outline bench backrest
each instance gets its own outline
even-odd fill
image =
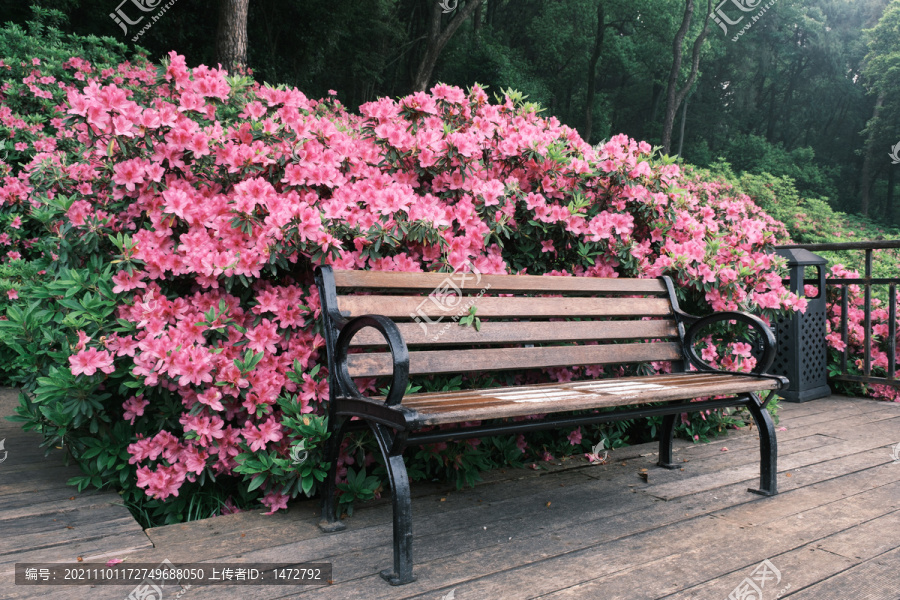
[[[319,274],[323,311],[332,318],[350,318],[367,314],[385,315],[396,323],[409,349],[410,375],[664,361],[675,361],[675,370],[681,370],[682,352],[671,284],[667,279],[586,278],[582,277],[364,271],[333,271],[325,266]],[[384,351],[385,341],[377,331],[368,327],[355,335],[350,347],[376,350],[348,356],[349,372],[352,377],[373,377],[391,374],[390,354]],[[480,332],[472,326],[459,326],[459,318],[469,314],[469,306],[477,307],[475,314],[481,321]]]

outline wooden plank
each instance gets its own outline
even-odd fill
[[[410,374],[429,374],[575,366],[582,365],[678,360],[682,358],[680,344],[670,342],[603,345],[561,346],[526,348],[504,348],[424,351],[410,352]],[[390,352],[378,353],[352,354],[347,357],[350,377],[373,377],[393,374]]]
[[[476,292],[486,288],[494,292],[560,292],[651,294],[666,294],[666,287],[660,279],[601,278],[587,277],[520,275],[505,275],[462,273],[431,273],[368,271],[348,271],[334,270],[336,288],[363,288],[425,290],[429,291],[438,288],[455,287]]]
[[[772,559],[783,575],[782,584],[790,584],[790,591],[799,590],[784,597],[793,600],[893,600],[899,597],[897,587],[900,558],[900,549],[894,549],[858,564],[851,560],[843,557],[844,569],[834,559],[839,556],[810,547],[804,547]],[[757,565],[751,565],[742,573],[731,578],[727,584],[704,586],[702,594],[698,593],[679,595],[675,597],[681,600],[694,599],[698,600],[725,596],[715,593],[724,588],[728,593],[753,571]],[[900,534],[898,514],[894,513],[889,517],[883,517],[874,520],[896,534]],[[836,563],[829,570],[820,569],[819,560]],[[816,570],[816,578],[810,578],[810,570]]]
[[[320,589],[298,591],[316,597],[325,592],[328,598],[354,597],[391,598],[399,590],[408,596],[428,592],[428,598],[445,596],[455,584],[491,574],[497,562],[490,558],[493,552],[507,567],[531,561],[574,551],[590,542],[585,536],[597,537],[603,565],[607,551],[613,552],[605,540],[613,540],[655,527],[663,534],[670,523],[733,505],[758,506],[761,511],[782,505],[797,513],[879,485],[900,473],[888,465],[834,479],[837,473],[854,473],[855,467],[826,468],[821,477],[790,478],[782,482],[782,495],[771,499],[753,499],[742,484],[698,494],[689,502],[651,503],[641,494],[627,494],[622,488],[627,475],[634,480],[634,465],[624,469],[617,464],[589,467],[619,475],[613,480],[598,481],[597,485],[549,486],[539,494],[532,494],[532,486],[508,482],[447,494],[446,503],[435,497],[413,502],[418,583],[402,588],[389,588],[373,573],[390,564],[390,507],[376,507],[384,526],[364,528],[371,512],[365,503],[348,522],[349,529],[341,534],[297,542],[290,536],[277,535],[280,522],[273,526],[273,545],[249,556],[236,547],[232,555],[242,554],[241,560],[277,561],[291,555],[291,560],[327,560],[335,563],[337,595]],[[295,597],[294,592],[261,586],[236,590],[247,600],[282,596]],[[494,597],[481,595],[476,580],[470,588],[457,590],[457,597]],[[448,569],[446,557],[470,557],[474,551],[475,559]],[[496,501],[490,507],[475,501],[494,488]],[[634,586],[639,588],[651,573],[635,573]],[[564,578],[571,572],[565,562],[553,570]],[[715,526],[707,520],[692,521],[699,530]],[[210,597],[221,588],[200,591],[198,598]],[[806,479],[805,487],[791,491],[798,479]],[[805,467],[802,472],[819,472],[820,464]],[[558,475],[538,477],[537,482],[553,481]],[[855,460],[856,455],[837,460],[844,463]],[[445,509],[432,517],[434,507]],[[278,540],[291,539],[287,544],[277,545]],[[634,556],[634,552],[625,551],[622,556]],[[219,555],[203,556],[208,561]],[[166,546],[155,551],[165,554]],[[506,588],[509,593],[520,588]],[[439,594],[428,591],[442,589]],[[544,506],[551,499],[552,507]]]
[[[649,486],[646,491],[656,497],[668,501],[695,494],[700,490],[710,490],[743,481],[753,482],[759,479],[759,465],[750,463],[740,467],[715,472],[678,481]],[[813,464],[822,463],[839,458],[851,453],[884,448],[884,463],[890,463],[890,452],[883,439],[870,439],[854,440],[850,442],[842,442],[781,457],[778,464],[779,480],[784,481],[784,473]]]
[[[898,513],[894,512],[863,523],[856,527],[830,536],[819,541],[776,556],[768,557],[782,573],[784,585],[776,588],[790,586],[790,590],[803,590],[809,586],[831,579],[864,560],[874,558],[896,547],[900,538]],[[747,562],[742,568],[690,587],[672,596],[667,596],[665,600],[706,600],[710,598],[726,598],[739,582],[757,567],[758,563]],[[841,599],[866,597],[843,593]],[[848,553],[844,543],[849,544],[853,551]],[[891,598],[888,593],[879,598]],[[870,544],[869,540],[876,540],[875,544]],[[838,591],[842,592],[846,589],[838,587]],[[775,598],[774,592],[768,597]]]
[[[757,390],[768,382],[747,379],[741,382],[736,382],[726,388],[717,383],[649,391],[636,394],[632,396],[611,396],[607,398],[598,398],[585,393],[585,399],[567,399],[563,401],[531,402],[513,402],[490,404],[479,407],[466,407],[441,411],[432,407],[424,408],[420,411],[424,424],[431,425],[457,423],[469,421],[512,417],[590,409],[642,404],[675,400],[681,400],[714,395],[730,395]],[[418,410],[413,402],[407,407]]]
[[[819,542],[815,547],[854,560],[868,560],[900,547],[900,511],[896,511],[887,516],[879,518],[864,524],[854,529],[842,531]]]
[[[574,382],[477,389],[448,392],[440,392],[413,394],[404,398],[403,405],[421,410],[434,408],[440,409],[455,405],[476,405],[480,402],[490,400],[507,402],[527,398],[557,400],[563,397],[588,396],[597,401],[611,400],[621,398],[628,399],[670,387],[695,387],[701,385],[715,385],[724,389],[733,382],[744,382],[747,378],[743,376],[708,374],[691,374],[686,376],[674,377],[658,377],[652,376],[631,378],[590,380]]]
[[[416,323],[398,323],[397,326],[407,346],[489,344],[562,342],[567,341],[600,341],[646,339],[674,339],[679,335],[674,320],[619,321],[549,321],[527,322],[505,321],[484,321],[479,331],[472,327],[459,326],[451,320],[447,328],[442,325],[429,326]],[[387,345],[383,337],[375,328],[365,328],[356,334],[350,343],[350,347],[376,347]]]
[[[601,484],[599,488],[584,486],[561,489],[530,502],[516,497],[465,517],[460,511],[446,519],[437,514],[434,519],[417,521],[416,540],[418,582],[403,587],[404,597],[440,597],[459,584],[457,598],[507,598],[524,588],[514,583],[520,574],[537,586],[528,598],[579,582],[576,578],[587,572],[588,579],[611,574],[698,548],[697,532],[715,530],[722,545],[738,539],[751,544],[742,527],[710,520],[708,514],[737,505],[764,503],[747,501],[746,486],[736,486],[713,493],[699,494],[692,502],[645,505],[640,495],[624,494]],[[327,560],[335,564],[336,586],[301,592],[321,600],[363,596],[371,600],[395,598],[396,589],[380,586],[376,568],[390,564],[390,529],[378,531],[388,539],[379,546],[367,547],[371,536],[365,538],[366,545],[357,545],[356,536],[348,542],[339,556],[295,544],[243,555],[244,560],[269,560],[268,556],[300,554],[305,560]],[[831,523],[830,529],[804,532],[809,537],[830,533],[869,519],[869,514],[856,515],[852,510],[865,501],[865,513],[892,510],[883,504],[897,486],[875,488],[878,493],[869,497],[859,494],[860,484],[867,489],[878,483],[870,475],[843,483],[835,480],[825,482],[817,489],[803,488],[768,501],[796,505],[798,513],[837,501],[843,504],[829,509],[841,522],[830,514],[817,521],[815,513],[807,516],[807,528],[821,529],[820,522]],[[655,578],[653,572],[631,574],[635,589]],[[249,598],[271,598],[261,590]],[[449,524],[466,524],[460,529],[448,529]],[[766,546],[756,543],[757,552],[766,552]],[[582,597],[617,597],[601,593]],[[789,531],[778,536],[782,541],[791,537]],[[340,535],[349,536],[357,532],[351,528]],[[847,490],[853,490],[855,498],[846,498]],[[769,530],[758,532],[762,539],[769,535]],[[715,566],[715,559],[704,562]],[[805,494],[800,503],[797,494]]]
[[[448,323],[455,325],[451,317],[467,315],[470,307],[477,307],[477,316],[486,318],[497,317],[510,318],[603,317],[668,316],[672,314],[669,300],[661,298],[621,298],[499,297],[461,297],[457,296],[437,298],[418,296],[356,295],[338,297],[338,309],[351,317],[369,314],[376,314],[393,318],[410,319],[418,318],[431,327],[439,328]]]
[[[646,376],[610,377],[562,382],[556,382],[516,386],[509,386],[479,389],[478,391],[490,391],[495,392],[528,389],[540,389],[560,386],[574,388],[599,386],[608,387],[618,387],[635,383],[650,382],[666,385],[680,385],[686,382],[697,382],[722,381],[732,378],[745,379],[747,375],[735,373],[710,373],[686,372],[682,373],[655,374]],[[423,392],[408,396],[408,398],[427,399],[449,397],[467,393],[467,390],[455,391]]]
[[[697,517],[645,532],[623,536],[611,542],[600,543],[594,530],[608,527],[606,523],[583,523],[553,540],[543,537],[520,540],[514,545],[497,541],[495,546],[480,551],[454,555],[442,561],[421,565],[418,571],[419,580],[439,576],[444,587],[457,585],[456,594],[462,598],[607,598],[643,600],[662,597],[684,586],[703,581],[746,564],[757,564],[764,559],[809,544],[833,533],[892,512],[888,504],[890,496],[900,491],[900,484],[894,483],[807,511],[802,519],[793,518],[769,527],[749,528],[717,519],[714,527],[709,517]],[[315,597],[320,600],[335,598],[350,587],[364,585],[369,582],[359,581],[346,586],[332,586]],[[388,596],[377,593],[366,597],[375,600]],[[669,507],[667,503],[655,509],[661,512]],[[736,585],[747,575],[736,577]],[[548,513],[543,522],[553,519]]]
[[[0,524],[0,538],[5,541],[0,551],[0,556],[15,554],[26,550],[64,545],[80,540],[98,539],[122,532],[140,531],[140,527],[126,510],[123,516],[122,507],[115,506],[104,509],[77,510],[63,513],[53,521],[52,515],[42,515],[40,519],[33,517],[26,517],[17,521],[9,522],[5,521]]]

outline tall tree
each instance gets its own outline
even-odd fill
[[[219,9],[218,26],[216,40],[216,61],[229,70],[239,70],[245,68],[247,64],[248,36],[247,31],[247,21],[249,5],[249,0],[219,0]]]
[[[442,28],[443,16],[450,5],[448,0],[441,2],[434,0],[429,0],[431,7],[425,43],[425,50],[413,77],[412,86],[413,91],[426,91],[436,64],[441,52],[453,36],[456,31],[469,17],[473,15],[478,7],[482,4],[483,0],[468,0],[463,8],[457,11],[446,25]]]
[[[605,29],[605,25],[604,0],[599,0],[597,8],[597,27],[594,46],[588,68],[586,101],[585,116],[585,123],[583,137],[585,141],[590,142],[593,124],[593,108],[596,90],[596,73],[597,65],[601,56]]]
[[[708,26],[712,7],[711,0],[707,0],[707,8],[703,28],[694,41],[692,51],[691,68],[686,82],[679,90],[678,83],[682,61],[684,40],[689,29],[694,11],[694,0],[686,0],[684,13],[682,21],[673,41],[673,58],[668,80],[666,109],[664,117],[662,140],[663,152],[668,154],[670,150],[672,135],[676,112],[693,85],[699,69],[700,51],[709,30]]]
[[[887,163],[888,151],[900,142],[900,132],[896,128],[900,112],[900,79],[897,75],[900,71],[900,0],[892,0],[875,27],[865,32],[868,37],[868,51],[863,71],[870,93],[875,94],[877,98],[875,110],[865,129],[866,136],[865,159],[860,178],[860,212],[865,215],[869,214],[871,203],[871,187],[882,167],[888,167],[889,178],[894,165]],[[885,201],[892,202],[892,198]]]

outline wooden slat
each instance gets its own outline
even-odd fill
[[[644,294],[666,294],[666,288],[660,279],[604,278],[559,276],[473,274],[469,273],[422,273],[375,271],[337,271],[333,272],[337,288],[372,288],[387,289],[432,290],[446,284],[448,279],[458,287],[474,294],[486,288],[494,292],[566,292]]]
[[[468,305],[477,307],[477,317],[536,317],[549,318],[553,317],[662,316],[671,315],[671,308],[668,299],[658,298],[582,298],[470,297],[456,298],[459,302],[445,307],[431,297],[410,296],[338,296],[339,311],[349,313],[350,317],[368,314],[377,314],[389,317],[410,319],[417,315],[420,319],[442,320],[452,323],[452,317],[456,315],[463,316],[468,313]]]
[[[626,385],[636,381],[642,381],[647,380],[647,376],[622,378],[607,378],[564,383],[531,384],[531,385],[442,392],[429,392],[413,394],[405,397],[403,401],[404,406],[426,407],[435,406],[445,406],[457,403],[465,404],[472,395],[477,394],[483,399],[484,393],[505,393],[523,390],[531,390],[540,391],[551,388],[580,389],[582,385],[603,384],[621,384]],[[736,376],[744,380],[747,376],[715,373],[699,373],[693,372],[682,374],[658,374],[652,376],[652,383],[672,387],[682,387],[687,384],[694,385],[712,383],[720,383]]]
[[[775,388],[778,384],[772,380],[759,379],[747,376],[726,374],[685,374],[674,380],[658,376],[598,380],[592,383],[619,385],[618,389],[613,387],[580,393],[573,386],[578,384],[550,384],[542,386],[524,386],[517,388],[505,388],[496,392],[489,390],[467,391],[444,394],[443,399],[431,394],[412,395],[403,399],[403,405],[418,412],[423,418],[426,425],[448,424],[487,419],[562,412],[594,408],[607,408],[664,401],[682,400],[709,396],[730,395]],[[558,390],[569,393],[554,393],[547,390]]]
[[[680,344],[672,342],[543,347],[529,348],[504,348],[461,350],[423,351],[410,353],[410,374],[428,374],[458,372],[521,369],[600,364],[682,360]],[[392,374],[390,352],[348,355],[350,377],[372,377]]]
[[[397,323],[398,328],[408,346],[518,343],[535,343],[573,341],[644,339],[671,339],[677,337],[677,329],[674,320],[622,321],[547,321],[533,322],[487,321],[482,323],[480,332],[473,327],[460,326],[451,320],[446,328],[443,323],[424,327],[418,323]],[[353,347],[385,346],[386,342],[381,334],[371,328],[365,328],[357,333],[351,341]]]

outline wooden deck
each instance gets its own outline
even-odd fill
[[[77,556],[126,558],[128,562],[332,562],[335,583],[327,587],[221,586],[192,587],[178,596],[183,599],[239,598],[246,600],[283,598],[348,599],[641,599],[725,599],[766,559],[779,572],[780,580],[768,580],[761,599],[780,597],[796,600],[900,599],[900,463],[893,463],[892,448],[900,442],[900,404],[834,396],[804,404],[783,404],[779,433],[779,496],[764,499],[745,491],[758,474],[758,442],[754,431],[737,432],[701,446],[678,442],[676,455],[685,470],[668,471],[655,467],[654,444],[613,451],[609,465],[589,465],[579,458],[552,465],[548,470],[503,470],[487,474],[483,483],[461,491],[433,484],[413,484],[414,551],[418,581],[398,588],[387,585],[376,573],[391,564],[391,504],[383,499],[359,507],[344,532],[328,535],[318,532],[316,502],[298,502],[285,513],[265,517],[261,510],[148,530],[145,537],[105,495],[80,495],[62,485],[70,472],[49,460],[15,458],[10,425],[0,425],[0,438],[7,437],[8,461],[0,465],[0,556],[6,564],[34,560],[70,562]],[[16,587],[4,571],[0,598],[125,598],[130,587]],[[637,474],[648,468],[648,482]]]
[[[0,440],[5,440],[5,458],[0,465],[0,599],[41,595],[41,591],[67,590],[72,598],[78,597],[82,589],[69,587],[16,587],[13,583],[14,563],[19,562],[77,562],[78,557],[87,562],[104,562],[114,557],[152,548],[150,540],[114,492],[92,492],[78,493],[74,487],[66,485],[67,479],[82,472],[75,465],[65,466],[63,452],[55,449],[48,457],[40,447],[41,434],[24,432],[18,425],[2,418],[13,414],[19,392],[6,388],[0,388]],[[4,451],[0,451],[0,459],[4,459]]]

